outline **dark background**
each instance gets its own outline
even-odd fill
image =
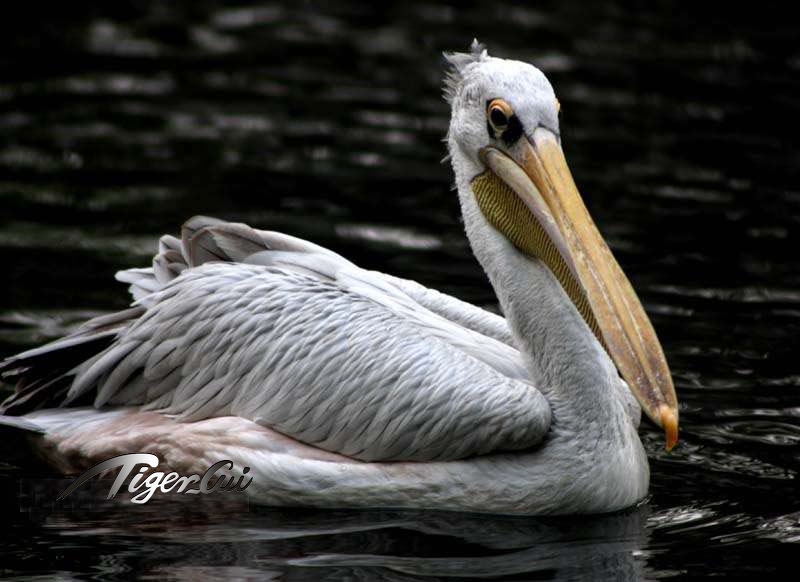
[[[619,516],[573,520],[516,520],[399,512],[271,511],[203,504],[93,505],[98,493],[74,507],[51,504],[63,482],[30,478],[10,466],[0,470],[7,528],[0,534],[0,576],[59,572],[79,576],[123,573],[171,577],[272,575],[277,579],[338,579],[344,576],[403,580],[487,574],[496,577],[678,577],[777,571],[792,542],[800,541],[797,475],[800,468],[800,290],[800,187],[800,157],[795,147],[800,108],[800,53],[796,20],[767,2],[737,8],[725,3],[650,2],[434,3],[408,0],[375,8],[353,2],[254,4],[205,1],[24,4],[4,13],[0,35],[0,357],[58,336],[89,315],[125,307],[130,299],[112,275],[119,268],[148,265],[158,234],[177,231],[183,220],[200,212],[287,232],[330,247],[366,267],[404,276],[493,309],[496,301],[464,238],[449,167],[441,162],[449,111],[440,94],[444,50],[465,50],[474,36],[487,44],[491,54],[533,62],[548,75],[562,104],[562,135],[567,158],[592,214],[644,302],[667,352],[681,401],[682,443],[668,456],[654,427],[644,425],[641,434],[651,456],[652,497],[646,505]],[[340,558],[316,558],[323,570],[288,560],[330,554]]]

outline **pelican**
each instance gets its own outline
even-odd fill
[[[5,403],[1,423],[24,435],[40,456],[65,473],[79,471],[118,454],[150,452],[180,473],[201,473],[221,458],[250,469],[248,494],[258,503],[289,506],[419,508],[526,515],[609,512],[631,506],[647,496],[649,464],[637,432],[642,411],[665,431],[668,450],[677,442],[678,405],[669,370],[657,336],[635,293],[588,214],[566,163],[560,144],[559,103],[546,76],[531,64],[491,57],[476,41],[469,52],[449,54],[444,94],[452,110],[447,142],[467,237],[496,294],[505,318],[413,282],[360,268],[335,252],[289,235],[203,217],[185,222],[180,237],[162,236],[152,267],[118,272],[117,279],[129,285],[134,301],[129,309],[90,320],[65,338],[6,359],[0,369],[17,390]]]

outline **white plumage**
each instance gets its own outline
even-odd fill
[[[531,386],[518,351],[512,347],[442,317],[420,305],[401,289],[402,281],[361,269],[330,252],[321,253],[304,243],[273,252],[272,233],[260,233],[243,225],[221,224],[200,217],[189,222],[186,229],[196,231],[181,256],[191,257],[193,247],[214,248],[213,262],[184,264],[179,276],[148,271],[122,272],[119,279],[132,282],[134,295],[141,293],[146,312],[117,335],[115,343],[80,367],[68,395],[71,400],[97,388],[94,406],[142,404],[187,421],[234,414],[311,445],[362,460],[449,460],[500,450],[527,449],[541,440],[549,427],[550,409],[540,392]],[[441,294],[435,303],[470,313],[462,304]],[[472,309],[489,323],[501,318]],[[165,237],[163,247],[175,241]],[[161,263],[164,252],[154,262]]]

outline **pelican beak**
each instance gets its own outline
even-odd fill
[[[482,158],[493,174],[501,179],[516,195],[531,213],[522,230],[506,229],[510,240],[522,251],[537,256],[549,266],[588,324],[605,348],[645,412],[666,434],[666,447],[669,451],[678,440],[678,406],[672,379],[662,348],[649,319],[632,287],[591,218],[575,185],[556,134],[540,126],[515,152],[516,161],[507,154],[495,148],[484,148]],[[475,182],[491,174],[486,172],[473,181],[473,190],[481,203],[479,192],[485,191]]]

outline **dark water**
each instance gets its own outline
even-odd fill
[[[800,156],[795,148],[800,105],[800,59],[795,21],[762,3],[743,12],[726,4],[701,9],[679,2],[609,3],[596,7],[568,2],[444,4],[408,0],[376,10],[355,3],[235,5],[213,2],[66,3],[57,9],[26,3],[0,25],[0,243],[0,356],[60,335],[87,316],[127,306],[125,288],[113,281],[115,269],[148,264],[158,234],[173,231],[192,214],[209,214],[300,235],[337,250],[363,266],[405,276],[487,307],[496,302],[463,237],[442,144],[449,110],[439,97],[443,50],[463,49],[475,35],[497,55],[533,61],[548,74],[562,103],[564,148],[587,204],[642,298],[665,347],[681,401],[682,443],[669,455],[661,450],[661,435],[649,424],[642,429],[653,472],[650,501],[622,515],[574,519],[517,519],[390,511],[362,512],[256,509],[237,498],[182,501],[175,496],[141,506],[103,500],[105,489],[88,489],[69,503],[53,503],[65,483],[6,468],[1,471],[0,576],[223,578],[402,580],[487,577],[517,579],[635,579],[778,573],[800,539],[800,356],[797,339],[800,329]]]

